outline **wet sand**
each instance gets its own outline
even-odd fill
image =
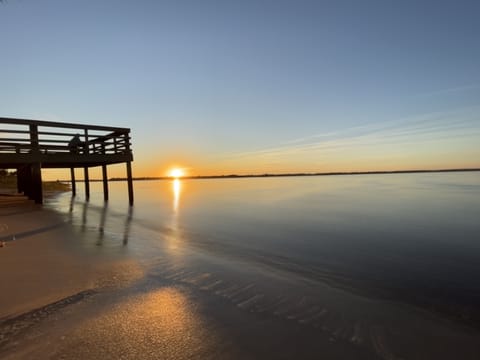
[[[100,283],[107,283],[109,279],[114,277],[118,271],[117,267],[127,266],[118,259],[97,259],[87,256],[76,249],[75,236],[68,225],[55,213],[45,209],[22,196],[0,196],[0,240],[5,244],[0,250],[0,314],[0,318],[21,314],[32,309],[40,307],[79,292],[97,287]]]
[[[320,283],[311,283],[300,277],[285,276],[282,272],[242,266],[232,261],[195,252],[194,257],[188,249],[171,249],[167,242],[158,242],[158,248],[144,247],[144,251],[158,253],[153,259],[140,260],[146,256],[132,256],[127,252],[95,252],[95,245],[87,250],[78,244],[87,241],[94,244],[99,228],[88,231],[89,219],[81,227],[85,232],[79,232],[60,214],[44,209],[21,197],[2,197],[0,204],[1,226],[0,238],[8,242],[0,250],[0,359],[241,359],[249,358],[276,359],[445,359],[459,356],[463,359],[477,359],[480,352],[479,332],[436,317],[412,307],[358,296]],[[86,216],[95,208],[84,207]]]
[[[26,330],[38,325],[61,309],[81,301],[95,293],[99,289],[125,284],[142,275],[138,266],[132,260],[116,258],[100,258],[83,253],[76,244],[77,237],[59,215],[52,211],[47,210],[24,197],[2,189],[0,199],[0,262],[0,357],[9,355],[13,358],[24,358],[17,354],[17,344]],[[40,352],[25,358],[44,358]]]

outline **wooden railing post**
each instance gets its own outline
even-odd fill
[[[84,147],[83,154],[88,155],[89,151],[89,145],[88,140],[89,142],[88,130],[86,127],[84,130]]]
[[[34,153],[40,152],[39,151],[39,145],[38,130],[38,126],[36,125],[29,125],[30,134],[30,138],[31,152]]]

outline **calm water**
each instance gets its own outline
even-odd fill
[[[373,348],[380,358],[423,358],[417,354],[429,354],[438,358],[450,358],[464,352],[464,358],[476,358],[479,353],[480,311],[477,306],[480,302],[480,173],[455,173],[271,178],[207,180],[145,181],[135,183],[135,207],[128,209],[125,183],[110,182],[111,201],[104,206],[101,183],[92,183],[91,202],[85,204],[82,193],[73,200],[68,193],[50,201],[49,206],[61,212],[80,234],[85,234],[82,246],[89,251],[106,255],[134,257],[146,267],[148,282],[172,281],[184,283],[219,297],[248,312],[283,318],[324,332],[360,347]]]

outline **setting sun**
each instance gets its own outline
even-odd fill
[[[175,168],[169,171],[169,176],[174,178],[178,178],[184,176],[184,172],[183,169],[177,168]]]

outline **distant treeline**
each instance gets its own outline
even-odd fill
[[[245,175],[231,174],[222,175],[202,176],[185,176],[181,179],[218,179],[241,178],[251,178],[274,177],[288,177],[311,176],[323,176],[346,175],[360,175],[383,174],[392,174],[415,173],[430,173],[453,172],[465,172],[480,171],[480,168],[466,168],[464,169],[448,169],[426,170],[419,169],[409,170],[379,171],[344,172],[327,172],[305,173],[289,173],[271,174],[267,173],[263,174],[249,174]],[[133,180],[137,181],[160,180],[170,180],[173,178],[168,176],[161,177],[134,177]],[[125,178],[114,177],[116,178],[110,178],[109,181],[124,181],[127,179]],[[92,180],[95,181],[102,181],[100,180]]]

